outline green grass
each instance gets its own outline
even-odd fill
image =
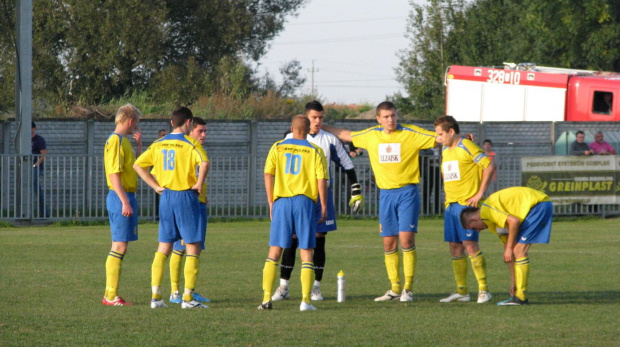
[[[496,307],[495,302],[507,298],[509,280],[499,241],[489,232],[482,232],[480,242],[487,259],[490,289],[494,296],[492,304],[461,303],[439,304],[438,299],[455,289],[448,246],[443,242],[442,220],[421,220],[417,242],[418,256],[413,303],[375,303],[372,299],[389,288],[383,261],[383,254],[376,220],[340,220],[338,231],[329,235],[327,243],[327,267],[322,286],[325,302],[316,303],[317,312],[299,312],[299,265],[294,271],[291,286],[292,300],[274,303],[274,310],[266,312],[255,310],[261,299],[262,270],[267,251],[269,223],[265,221],[210,223],[207,238],[207,252],[203,253],[197,291],[213,300],[209,310],[182,310],[176,305],[157,310],[150,310],[150,268],[156,245],[156,224],[140,224],[140,240],[131,244],[123,265],[120,294],[137,305],[130,307],[105,307],[100,304],[105,282],[104,264],[110,245],[107,226],[0,228],[0,346],[47,346],[286,345],[457,345],[461,346],[518,345],[619,345],[620,295],[618,220],[583,220],[554,222],[551,244],[533,246],[530,251],[531,270],[528,307]],[[346,272],[348,289],[346,303],[336,303],[336,274],[341,269]],[[476,293],[476,283],[470,269],[469,285],[471,293]],[[164,296],[170,295],[167,274],[164,280]]]

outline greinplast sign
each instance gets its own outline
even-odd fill
[[[560,156],[538,157],[522,157],[521,162],[522,185],[542,191],[550,197],[554,204],[570,204],[574,203],[591,204],[620,204],[620,156]]]

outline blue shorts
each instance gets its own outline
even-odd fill
[[[380,189],[379,214],[379,218],[381,229],[380,235],[383,237],[390,236],[397,236],[401,232],[417,232],[417,227],[420,204],[420,199],[417,185],[412,185],[414,184],[395,189]]]
[[[317,225],[316,232],[319,233],[326,233],[337,229],[335,208],[334,205],[332,188],[330,187],[328,188],[327,203],[327,218],[324,222]],[[317,199],[317,203],[315,205],[315,218],[317,221],[321,219],[321,206],[320,199]]]
[[[207,227],[207,205],[200,202],[199,207],[198,222],[198,226],[202,232],[201,249],[204,250],[205,248],[205,243]],[[179,251],[180,250],[185,251],[186,249],[184,240],[181,240],[174,241],[173,250]]]
[[[285,248],[290,248],[293,234],[297,234],[300,249],[311,249],[315,248],[316,242],[316,230],[317,222],[314,216],[314,207],[315,203],[309,197],[302,195],[285,198],[279,198],[274,202],[272,216],[269,245]]]
[[[172,243],[182,238],[186,244],[200,242],[202,239],[202,232],[199,228],[198,221],[196,217],[199,213],[199,203],[197,194],[194,190],[176,191],[167,189],[163,191],[160,199],[159,214],[160,219],[159,228],[159,242]]]
[[[464,241],[473,241],[478,242],[479,238],[479,233],[471,229],[464,229],[460,221],[460,212],[469,206],[460,205],[458,202],[453,202],[446,208],[444,215],[444,242],[462,243]]]
[[[128,242],[138,240],[138,205],[135,197],[135,193],[126,193],[133,211],[133,215],[129,217],[122,216],[122,203],[116,192],[110,189],[106,199],[106,205],[108,213],[111,232],[111,237],[113,242]]]
[[[540,202],[532,208],[521,225],[517,235],[518,239],[518,243],[528,244],[537,243],[549,243],[552,223],[553,211],[553,204],[549,201],[544,202]]]

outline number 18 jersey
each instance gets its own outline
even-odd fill
[[[137,165],[143,168],[152,167],[151,173],[155,176],[159,185],[168,189],[178,191],[188,190],[197,183],[196,170],[196,166],[204,161],[208,161],[206,153],[201,145],[194,139],[182,133],[172,133],[154,142],[136,161]]]
[[[291,197],[299,195],[304,195],[316,202],[318,195],[318,179],[329,179],[329,175],[325,157],[321,148],[316,145],[310,143],[306,140],[290,139],[285,139],[275,143],[270,150],[265,163],[264,173],[270,174],[275,176],[274,190],[274,201],[281,197]]]

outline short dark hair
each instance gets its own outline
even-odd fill
[[[581,134],[585,135],[585,134],[582,130],[578,130],[575,135],[577,136],[577,135]]]
[[[435,120],[434,125],[435,127],[439,126],[443,129],[442,130],[447,132],[451,129],[453,129],[454,130],[456,134],[460,134],[460,129],[458,123],[454,117],[447,115],[443,115],[445,116],[441,116]]]
[[[490,143],[488,144],[493,145],[492,141],[490,139],[486,139],[483,141],[483,145],[485,143]]]
[[[192,120],[192,129],[196,128],[199,125],[206,125],[206,121],[200,117],[193,117]]]
[[[306,114],[310,111],[313,110],[319,112],[324,112],[324,109],[322,105],[319,101],[315,100],[309,102],[305,105],[305,109],[304,113]]]
[[[32,121],[31,124],[32,126],[30,127],[36,129],[36,125],[34,121]]]
[[[466,220],[473,214],[479,211],[481,209],[477,207],[473,207],[469,206],[471,207],[467,207],[461,211],[460,216],[460,221],[463,228],[467,229],[466,224]]]
[[[181,106],[172,112],[171,120],[172,122],[173,127],[177,128],[178,127],[182,126],[187,120],[191,120],[193,118],[193,114],[191,110],[185,106]]]
[[[376,116],[379,116],[379,111],[382,110],[392,110],[396,111],[396,107],[392,102],[388,101],[384,101],[377,105],[376,110]]]

